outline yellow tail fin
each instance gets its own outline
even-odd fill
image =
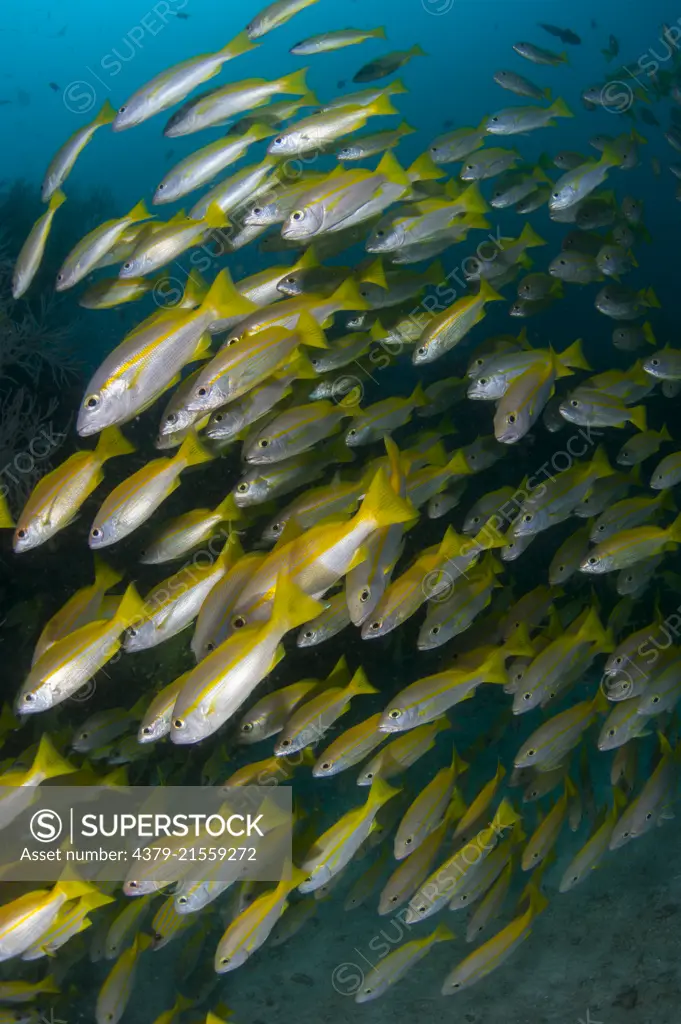
[[[324,610],[324,604],[310,597],[305,593],[292,581],[288,569],[284,569],[278,574],[271,616],[269,622],[272,627],[286,632],[315,618]]]
[[[114,569],[102,560],[99,556],[94,555],[95,573],[95,586],[104,593],[110,589],[123,579],[123,574]]]
[[[382,469],[377,472],[361,505],[358,516],[373,520],[377,529],[381,527],[410,521],[417,517],[418,513],[412,504],[408,501],[399,497],[391,487],[385,471]]]
[[[203,447],[198,437],[195,433],[190,433],[185,439],[176,455],[173,457],[173,461],[179,464],[182,464],[182,468],[186,468],[212,460],[215,456]]]
[[[77,769],[58,753],[47,734],[42,735],[36,756],[31,771],[42,775],[46,778],[51,778],[75,772]]]
[[[95,451],[96,456],[102,464],[109,459],[119,455],[130,454],[136,451],[135,446],[127,440],[118,427],[114,426],[106,427],[101,433]]]
[[[297,95],[304,95],[309,91],[305,80],[308,68],[303,68],[281,78],[278,83],[282,92]]]

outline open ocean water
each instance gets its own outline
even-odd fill
[[[480,1024],[677,1024],[681,1002],[681,835],[678,826],[681,673],[680,454],[679,233],[681,154],[681,11],[669,0],[561,4],[547,0],[347,0],[314,0],[270,30],[251,30],[253,46],[159,102],[178,64],[239,39],[261,10],[253,0],[122,0],[107,4],[7,0],[2,12],[0,78],[0,484],[1,828],[12,828],[11,790],[38,784],[45,735],[85,785],[218,786],[257,761],[247,781],[291,786],[295,812],[293,861],[317,887],[272,897],[273,884],[236,883],[195,914],[175,914],[178,883],[154,893],[114,953],[105,945],[133,900],[117,882],[98,886],[108,895],[57,949],[48,945],[85,907],[77,893],[24,941],[18,919],[38,885],[0,877],[0,1023],[197,1024],[201,1022],[335,1024],[441,1019]],[[199,440],[179,484],[154,493],[139,475],[154,458],[177,457],[182,436],[158,449],[159,424],[173,391],[229,341],[238,354],[260,332],[279,344],[306,328],[307,333],[261,372],[256,351],[245,357],[250,379],[221,403],[193,409]],[[226,212],[231,225],[206,221],[205,234],[141,270],[135,301],[99,303],[97,285],[139,255],[158,224],[189,210],[208,188],[267,158],[289,176]],[[131,109],[138,89],[167,71],[136,126],[101,125],[59,182],[66,196],[22,294],[16,276],[38,217],[46,168],[61,145],[107,105]],[[164,136],[167,119],[200,93],[253,79],[273,81],[303,69],[306,86],[268,98],[306,104],[281,120],[253,101],[195,134]],[[193,743],[181,738],[173,696],[158,743],[136,742],[153,697],[185,673],[197,680],[197,616],[204,644],[198,661],[216,695]],[[292,727],[293,697],[268,712],[277,723],[255,744],[243,728],[254,705],[304,680],[298,701],[323,700],[290,773],[277,773],[272,748]],[[289,243],[299,207],[330,217],[334,167],[359,172],[342,199],[356,215],[360,186],[390,165],[364,202],[389,183],[398,190],[345,236],[327,223]],[[170,203],[152,205],[155,189],[181,161],[260,118],[265,134]],[[298,150],[276,150],[292,126],[343,95],[372,87],[381,96],[367,118]],[[124,215],[145,201],[142,233],[91,257],[73,287],[55,288],[69,252],[104,222]],[[223,446],[210,439],[207,416],[284,379],[280,398]],[[271,462],[318,458],[321,470],[297,483],[299,466],[287,463],[287,486],[244,506],[239,487],[280,443]],[[315,358],[360,327],[366,345],[328,374],[325,414],[294,418],[299,405],[312,410]],[[107,428],[122,427],[127,446],[79,492],[68,470]],[[123,371],[106,358],[124,341],[143,386],[104,421],[85,422]],[[318,864],[351,843],[358,820],[343,817],[384,792],[374,830],[320,892]],[[324,268],[289,317],[277,322],[276,289],[307,250]],[[476,356],[519,395],[503,426],[492,402],[467,398]],[[308,622],[299,610],[309,599],[336,600],[345,627],[315,646],[296,642]],[[569,169],[575,167],[603,167],[602,180],[560,221],[548,208]],[[484,123],[500,110],[558,102],[551,125],[485,136]],[[310,176],[310,184],[263,233],[241,238],[244,214]],[[424,883],[440,896],[437,868],[470,849],[473,860],[434,916],[418,920]],[[526,552],[506,548],[533,490],[540,487],[554,502]],[[172,558],[149,558],[164,525],[194,511],[205,527]],[[460,173],[494,147],[517,151],[513,171],[481,178],[468,194]],[[329,52],[291,53],[302,40],[349,27],[386,33]],[[367,721],[364,755],[326,779],[327,748]],[[406,125],[386,164],[382,145],[366,159],[339,162],[339,147]],[[391,910],[377,912],[397,868],[433,846]],[[601,515],[620,542],[605,572],[588,565]],[[415,681],[425,679],[409,728],[391,733],[390,713]],[[140,498],[127,529],[101,509],[112,489]],[[500,88],[493,76],[504,68],[552,94],[537,101]],[[164,607],[146,606],[111,632],[118,602],[128,586]],[[226,299],[197,329],[190,326],[211,284],[226,269]],[[488,286],[495,290],[471,326],[433,328],[454,307],[463,315]],[[529,180],[526,196],[545,193],[529,213],[496,201],[500,192]],[[464,223],[465,232],[404,265],[398,254]],[[266,657],[272,597],[287,592],[287,619]],[[244,957],[238,969],[215,971],[216,947],[224,933]],[[423,829],[409,859],[394,857],[407,814]],[[379,760],[372,789],[355,784],[368,762],[401,738],[408,750]],[[565,883],[573,860],[593,838],[579,884]],[[615,245],[622,272],[603,275],[602,247]],[[192,336],[174,371],[167,370],[180,327]],[[243,283],[271,269],[266,302]],[[159,634],[136,651],[140,614]],[[427,332],[443,340],[443,352],[418,357]],[[533,674],[532,710],[522,713],[523,672]],[[265,558],[275,566],[271,580],[248,592]],[[31,986],[52,975],[55,984],[20,997],[9,983]],[[132,331],[144,321],[150,345],[143,358]],[[530,274],[537,305],[516,309]],[[523,41],[550,53],[525,59],[512,48]],[[406,235],[428,215],[440,216],[436,230]],[[77,739],[94,717],[102,742]],[[289,518],[282,543],[262,531]],[[640,363],[664,349],[664,373]],[[136,936],[152,936],[152,948],[129,952]],[[213,649],[232,651],[225,665],[205,657]],[[232,712],[220,712],[224,694],[239,695]],[[572,278],[556,264],[563,253],[573,260]],[[49,471],[52,498],[34,489]],[[632,439],[641,457],[617,458]],[[204,525],[230,494],[229,512]],[[220,614],[207,624],[209,591]],[[423,472],[441,482],[416,489]],[[619,651],[619,674],[603,674]],[[353,515],[357,533],[338,539]],[[370,686],[353,690],[361,667]],[[357,446],[352,424],[367,430]]]

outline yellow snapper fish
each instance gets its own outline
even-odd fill
[[[285,569],[277,577],[271,615],[266,622],[238,631],[204,659],[189,675],[177,699],[174,709],[171,730],[171,741],[178,744],[194,743],[213,733],[238,710],[261,680],[271,671],[284,655],[280,642],[285,633],[315,616],[321,609],[321,605],[299,589]]]
[[[515,768],[532,767],[543,773],[561,765],[570,752],[580,741],[582,736],[594,721],[599,712],[607,709],[607,700],[599,689],[597,696],[592,700],[583,701],[552,717],[536,730],[522,746],[514,761]]]
[[[408,174],[389,150],[384,154],[374,172],[361,169],[345,170],[339,166],[323,182],[314,185],[300,196],[299,204],[287,215],[282,228],[283,239],[303,241],[323,234],[341,231],[350,226],[369,220],[399,198],[410,192],[412,184]],[[384,275],[373,282],[382,287],[387,288]]]
[[[559,887],[561,893],[567,892],[589,877],[589,873],[597,868],[602,859],[608,851],[611,838],[619,816],[626,803],[626,797],[621,789],[615,788],[613,792],[614,801],[612,809],[603,816],[600,822],[596,824],[589,839],[575,856],[563,873]]]
[[[74,734],[71,745],[72,749],[78,753],[87,753],[97,751],[127,732],[129,728],[139,720],[146,705],[146,698],[142,698],[129,710],[125,708],[115,708],[97,712],[89,717]]]
[[[314,756],[311,750],[305,748],[300,757],[283,757],[274,755],[259,762],[253,762],[239,769],[224,782],[222,787],[226,790],[238,786],[256,785],[261,786],[282,784],[292,779],[296,771],[302,764],[309,765],[314,764]]]
[[[191,643],[191,648],[197,662],[209,654],[231,634],[233,613],[245,584],[255,570],[264,560],[264,554],[253,552],[240,558],[235,565],[211,591],[200,610]]]
[[[389,483],[384,470],[378,470],[356,514],[346,523],[319,524],[287,543],[285,533],[280,543],[266,559],[243,590],[237,611],[244,623],[248,621],[248,609],[257,603],[262,611],[271,597],[274,581],[281,565],[288,563],[292,579],[313,597],[319,598],[344,575],[366,557],[365,543],[374,531],[384,526],[412,520],[415,514],[411,505],[396,495]]]
[[[141,744],[156,742],[170,733],[172,716],[173,711],[177,697],[189,673],[187,672],[163,688],[154,698],[142,717],[137,735],[137,741]]]
[[[42,544],[71,523],[86,499],[99,485],[104,477],[102,468],[105,462],[114,457],[134,452],[135,448],[114,426],[104,430],[94,451],[77,451],[55,469],[41,478],[34,488],[18,518],[13,545],[15,553],[19,553],[30,550]]]
[[[179,211],[167,223],[160,225],[152,232],[140,234],[136,241],[132,252],[122,264],[119,271],[119,277],[124,280],[153,273],[179,257],[190,248],[203,244],[213,232],[229,227],[229,221],[218,205],[214,202],[199,221],[187,216],[184,210]]]
[[[425,620],[418,635],[417,644],[419,650],[430,650],[441,646],[454,637],[465,632],[477,617],[491,602],[494,589],[501,585],[496,576],[502,569],[501,563],[492,558],[483,562],[477,570],[473,570],[466,579],[457,581],[446,601],[430,603]]]
[[[331,777],[362,761],[367,755],[371,753],[385,740],[385,736],[378,731],[378,725],[380,718],[379,713],[346,730],[323,751],[317,758],[314,764],[312,773],[314,777],[321,778]]]
[[[380,751],[368,764],[358,777],[357,784],[361,786],[372,785],[376,777],[389,778],[401,774],[421,757],[435,746],[437,734],[452,727],[445,716],[423,725],[394,740]]]
[[[665,820],[674,818],[673,807],[678,779],[679,764],[681,748],[672,749],[671,745],[665,736],[660,733],[659,737],[661,752],[660,760],[640,792],[623,811],[612,832],[609,844],[609,850],[615,850],[647,833],[656,826],[661,826]]]
[[[35,890],[5,904],[0,910],[0,960],[7,960],[22,954],[33,945],[52,925],[66,902],[98,891],[86,881],[61,879],[51,890]]]
[[[413,411],[428,404],[420,384],[417,385],[412,394],[406,398],[392,397],[378,402],[364,410],[356,410],[353,423],[345,435],[345,441],[349,448],[372,443],[383,438],[392,431],[409,422]]]
[[[149,293],[156,295],[161,291],[170,287],[170,280],[167,273],[163,273],[154,278],[147,278],[141,277],[136,279],[124,280],[117,278],[103,278],[93,283],[80,297],[78,301],[81,307],[89,309],[110,309],[126,303],[137,301]]]
[[[432,832],[424,840],[413,853],[403,859],[388,880],[381,893],[377,914],[384,916],[399,908],[413,896],[431,872],[432,867],[441,848],[450,822],[449,811],[442,823]]]
[[[514,846],[523,841],[525,837],[519,822],[515,824],[509,839],[502,841],[485,859],[480,862],[478,870],[472,873],[465,887],[459,890],[450,902],[449,908],[452,912],[467,908],[487,894],[509,864],[513,864],[513,854]]]
[[[16,700],[16,712],[21,715],[38,713],[49,709],[63,702],[85,685],[99,669],[106,665],[121,647],[120,634],[142,615],[143,603],[134,586],[130,584],[125,593],[120,599],[116,610],[111,620],[96,620],[78,628],[55,642],[33,665],[21,688]]]
[[[156,205],[177,201],[197,189],[210,182],[215,176],[240,159],[252,144],[272,135],[273,131],[266,125],[256,124],[239,136],[222,138],[196,151],[176,164],[165,176],[156,189],[152,202]],[[219,205],[220,212],[225,213],[226,209]],[[214,194],[212,202],[217,201]],[[210,202],[205,209],[209,209]]]
[[[433,945],[440,942],[453,940],[455,936],[447,926],[442,923],[428,936],[405,943],[391,952],[369,971],[355,997],[355,1003],[363,1003],[371,1001],[382,995],[427,955]]]
[[[98,264],[101,258],[111,251],[120,239],[124,231],[132,225],[149,219],[150,215],[142,199],[124,217],[107,221],[91,231],[73,248],[62,265],[57,275],[55,287],[57,291],[63,291],[74,286],[86,277]]]
[[[675,551],[681,541],[681,515],[666,529],[655,526],[641,526],[619,532],[603,542],[599,542],[584,559],[580,566],[582,572],[595,575],[628,568],[644,560],[669,551]]]
[[[241,519],[242,515],[231,493],[213,509],[197,508],[183,514],[170,522],[157,533],[140,558],[141,564],[163,564],[187,556],[204,544],[208,544],[212,552],[212,543],[225,534],[217,528],[223,523],[230,524]],[[227,544],[237,550],[238,538],[237,533],[227,532]]]
[[[300,900],[289,906],[284,915],[278,921],[271,933],[269,945],[273,947],[281,945],[297,934],[311,920],[317,915],[317,901],[312,898]]]
[[[405,917],[405,923],[412,924],[426,919],[439,911],[459,893],[468,887],[483,863],[496,847],[500,838],[507,829],[513,828],[520,819],[508,801],[503,799],[490,824],[478,832],[473,839],[460,848],[429,876],[409,901],[409,909]]]
[[[152,951],[158,951],[177,938],[179,934],[191,925],[191,920],[185,915],[179,914],[175,907],[175,898],[173,894],[167,898],[158,909],[151,923],[152,939]]]
[[[413,363],[418,366],[435,361],[461,342],[473,327],[484,319],[486,302],[503,301],[503,297],[486,280],[482,279],[479,294],[472,296],[464,296],[442,312],[432,318],[421,335],[413,356]]]
[[[466,941],[470,943],[476,941],[482,931],[487,927],[490,922],[500,914],[509,891],[513,875],[514,863],[510,859],[503,870],[482,898],[469,920],[466,933]]]
[[[301,11],[317,2],[317,0],[277,0],[263,9],[247,26],[246,31],[249,39],[253,40],[261,37],[288,21]]]
[[[368,30],[347,29],[328,32],[313,36],[295,44],[289,51],[298,56],[307,56],[339,49],[358,44],[369,39],[386,39],[385,28],[381,26],[376,29]]]
[[[129,653],[154,647],[185,629],[193,622],[206,598],[215,585],[221,580],[241,555],[241,549],[235,534],[235,542],[226,544],[215,559],[209,555],[207,564],[197,564],[193,562],[153,588],[144,598],[144,610],[141,617],[128,627],[123,646],[124,650]]]
[[[193,89],[220,73],[224,63],[255,48],[245,32],[240,34],[222,49],[214,53],[195,57],[173,66],[155,77],[137,91],[120,107],[112,124],[112,130],[118,132],[140,124],[185,98]]]
[[[41,196],[43,202],[48,202],[56,191],[61,187],[73,168],[79,155],[92,139],[98,128],[112,123],[115,116],[115,111],[108,98],[93,120],[84,126],[76,130],[59,149],[50,162],[43,180]]]
[[[458,536],[453,528],[449,526],[440,544],[432,546],[421,553],[409,568],[386,588],[371,615],[363,621],[361,638],[365,639],[383,636],[398,627],[418,610],[425,601],[436,598],[475,561],[481,551],[503,545],[503,537],[493,535],[492,530],[474,539]]]
[[[18,981],[6,981],[0,982],[0,1001],[3,1003],[20,1004],[33,1001],[42,994],[59,994],[61,990],[51,974],[36,982]]]
[[[178,995],[172,1007],[165,1011],[156,1018],[153,1024],[174,1024],[174,1021],[186,1010],[194,1007],[194,1000],[180,995]]]
[[[264,944],[276,923],[288,907],[288,895],[301,884],[307,876],[304,871],[291,867],[291,877],[283,879],[274,889],[261,895],[231,923],[222,937],[216,950],[214,962],[216,973],[221,974],[234,970],[243,965],[252,954]]]
[[[293,327],[279,325],[265,326],[252,335],[240,339],[233,345],[225,345],[199,372],[186,402],[186,408],[190,412],[203,414],[232,402],[267,380],[274,372],[295,364],[295,357],[300,355],[300,345],[322,348],[328,348],[324,334],[314,318],[306,310],[302,310]]]
[[[47,211],[37,219],[23,245],[17,258],[12,277],[12,297],[16,300],[22,297],[28,290],[41,264],[56,211],[61,207],[66,200],[66,195],[58,188],[50,197]]]
[[[277,158],[267,157],[259,163],[249,165],[234,174],[229,178],[216,184],[196,202],[189,212],[190,219],[197,220],[204,219],[210,207],[216,205],[224,214],[228,214],[233,210],[238,210],[240,216],[244,204],[254,203],[257,197],[273,187],[276,179]],[[262,280],[266,279],[267,274],[263,274]],[[244,293],[247,297],[253,297]],[[257,122],[251,128],[256,126]]]
[[[383,713],[380,729],[386,732],[401,732],[436,719],[451,707],[474,696],[475,691],[481,683],[505,685],[509,682],[505,664],[506,658],[518,651],[533,651],[533,646],[523,643],[515,647],[512,640],[503,647],[481,648],[472,661],[463,666],[458,665],[432,676],[422,678],[411,684],[396,695]]]
[[[282,130],[268,146],[267,152],[274,155],[287,157],[298,156],[321,149],[343,136],[362,128],[372,116],[384,116],[398,113],[387,96],[382,95],[370,103],[362,106],[348,106],[316,113]]]
[[[117,1024],[124,1014],[131,997],[141,954],[152,945],[152,939],[147,935],[137,935],[131,946],[122,953],[103,984],[98,996],[95,1013],[96,1024]]]
[[[105,500],[96,515],[90,530],[88,544],[94,550],[116,543],[131,533],[146,521],[170,494],[180,486],[179,476],[184,470],[212,459],[213,455],[204,449],[195,435],[190,435],[183,443],[176,455],[169,459],[157,459],[148,463],[116,487]]]
[[[276,541],[282,534],[287,523],[293,519],[302,529],[307,529],[317,524],[328,516],[349,512],[353,509],[366,492],[375,473],[375,466],[370,463],[358,481],[343,481],[337,472],[330,484],[308,490],[275,516],[263,531],[262,540],[267,542]]]
[[[152,318],[129,334],[107,357],[90,380],[78,416],[77,429],[80,436],[87,436],[113,424],[126,422],[153,403],[177,378],[185,365],[208,354],[211,340],[205,333],[210,325],[224,315],[245,313],[252,307],[236,290],[227,270],[222,270],[197,309],[172,309],[159,318]]]
[[[410,805],[401,820],[394,839],[394,855],[396,860],[402,860],[410,855],[423,844],[428,837],[437,829],[444,820],[452,797],[456,780],[468,767],[454,749],[450,767],[441,768]]]
[[[242,457],[246,463],[253,465],[271,464],[304,453],[339,430],[343,419],[361,415],[361,411],[358,406],[347,406],[324,400],[290,408],[278,414],[259,430],[255,428],[243,447]]]
[[[104,905],[115,903],[114,899],[106,894],[95,891],[83,895],[75,902],[70,901],[60,911],[52,925],[41,935],[38,941],[22,954],[22,960],[35,960],[47,956],[54,956],[58,950],[72,938],[92,925],[89,913]]]
[[[514,951],[530,934],[535,919],[549,903],[536,887],[531,883],[524,892],[530,901],[526,912],[515,919],[500,932],[477,949],[454,968],[447,977],[442,988],[442,995],[452,995],[471,986],[486,976],[509,957]]]
[[[279,733],[299,705],[305,701],[317,690],[324,685],[318,679],[305,679],[276,690],[260,699],[246,714],[241,720],[238,727],[239,731],[237,742],[243,745],[252,745]],[[335,669],[327,681],[327,686],[335,673]]]
[[[325,885],[349,863],[371,831],[380,808],[400,792],[379,776],[372,784],[366,803],[357,809],[348,812],[318,839],[307,853],[301,866],[306,876],[298,887],[300,892],[305,893],[311,892]]]
[[[523,871],[530,871],[537,867],[550,853],[558,840],[560,832],[567,818],[570,798],[576,795],[576,788],[568,776],[565,782],[565,789],[563,794],[546,815],[528,841],[522,853],[521,866]]]
[[[172,138],[196,132],[204,128],[220,125],[230,118],[247,110],[253,111],[266,105],[272,96],[279,94],[288,94],[306,97],[309,92],[305,79],[307,68],[273,80],[255,78],[247,79],[211,90],[187,101],[169,120],[162,134]],[[268,106],[264,119],[267,124],[271,124],[271,114]],[[243,135],[240,130],[233,134]]]
[[[32,764],[26,770],[18,769],[10,769],[0,774],[0,828],[4,828],[33,803],[36,797],[35,789],[45,780],[74,773],[78,770],[58,753],[48,735],[43,733]]]
[[[279,756],[290,754],[316,743],[331,728],[335,721],[350,709],[350,701],[354,696],[379,693],[377,689],[370,684],[364,672],[360,667],[345,688],[331,687],[326,689],[295,710],[285,725],[274,749],[275,754]]]
[[[102,612],[106,592],[122,580],[123,575],[95,558],[95,579],[94,583],[77,591],[45,625],[36,643],[31,662],[32,666],[56,642],[75,630],[95,620],[110,617]]]
[[[462,815],[453,834],[455,840],[466,835],[471,832],[484,816],[497,794],[506,773],[503,767],[500,763],[492,779],[483,787]]]

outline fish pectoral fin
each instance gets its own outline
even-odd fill
[[[286,653],[284,648],[282,644],[279,644],[277,647],[271,663],[269,671],[271,672],[283,659]]]
[[[361,545],[356,551],[347,570],[349,572],[364,562],[369,556],[369,552],[365,546]]]

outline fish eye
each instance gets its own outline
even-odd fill
[[[558,568],[558,572],[562,574],[565,570],[565,566],[564,565],[560,565]]]
[[[644,820],[648,821],[652,819],[653,816],[651,811],[646,814],[646,819]]]
[[[131,626],[128,630],[128,635],[133,638],[137,636],[139,631],[135,628]]]
[[[508,415],[508,423],[513,425],[516,421],[516,414],[512,413]]]
[[[264,210],[260,207],[254,207],[251,212],[255,215],[260,215],[263,211]]]
[[[224,418],[224,414],[220,413],[216,414],[214,418],[215,422],[221,422]]]
[[[245,483],[240,483],[237,487],[237,491],[240,493],[245,493],[248,489],[248,484],[244,482]]]
[[[221,957],[220,963],[221,965],[225,965],[229,964],[230,960],[231,959],[227,957],[223,957],[222,959]]]
[[[348,436],[354,436],[357,434],[357,430],[355,428],[351,428],[348,432]]]
[[[303,210],[295,210],[291,215],[291,220],[298,222],[304,219],[305,214]]]
[[[267,438],[263,438],[258,441],[258,447],[261,448],[267,448],[269,444],[269,440]]]
[[[382,237],[385,235],[385,231],[382,229],[378,229],[375,233],[377,237]]]
[[[237,343],[240,340],[239,337],[233,337],[229,339],[228,340],[227,344],[229,348],[230,347]]]
[[[152,729],[150,726],[146,726],[142,728],[142,733],[145,735],[151,735],[152,731]]]
[[[303,635],[305,639],[312,639],[315,633],[311,630],[307,630]]]
[[[26,537],[27,533],[26,529],[21,528],[17,530],[16,534],[19,539],[23,539]]]
[[[102,535],[102,529],[94,527],[90,532],[91,538],[95,539],[99,539]]]
[[[488,382],[487,378],[482,377],[480,378],[479,379],[479,384],[483,386],[486,386]]]
[[[610,729],[607,734],[610,737],[614,737],[616,733],[616,730],[614,729]]]
[[[100,399],[99,395],[93,395],[88,396],[85,400],[85,407],[89,409],[94,409],[98,407],[100,403]]]
[[[176,413],[169,413],[166,418],[166,422],[169,424],[173,424],[177,421],[177,417],[178,418]]]
[[[161,191],[165,189],[167,187],[166,184],[162,183],[157,187],[157,191]]]
[[[419,355],[423,355],[427,354],[427,349],[425,346],[421,346],[417,351]]]
[[[432,636],[436,636],[439,634],[440,630],[440,626],[435,626],[430,631]]]
[[[368,779],[372,779],[374,777],[374,773],[372,772],[367,772],[365,777]]]
[[[241,727],[241,731],[244,733],[249,733],[253,731],[253,724],[250,722],[245,722]]]
[[[559,198],[559,194],[558,192],[554,192],[552,195],[552,198],[557,199]]]
[[[35,694],[31,693],[26,693],[23,698],[25,703],[33,703],[36,699],[36,698]]]
[[[207,388],[202,386],[198,388],[196,393],[198,397],[205,397],[207,394]]]
[[[495,116],[491,118],[491,120],[492,122],[497,123],[499,119]]]
[[[242,629],[246,624],[246,619],[242,616],[236,616],[232,623],[234,629]]]
[[[173,728],[180,730],[184,729],[186,724],[184,720],[178,718],[173,721]]]
[[[571,407],[576,408],[578,408],[580,404],[578,400],[574,399],[572,399],[570,403]]]
[[[527,523],[532,522],[533,518],[534,518],[533,514],[529,513],[523,517],[525,522]]]
[[[359,598],[362,603],[366,602],[370,596],[370,592],[369,588],[364,588],[360,594]]]
[[[279,136],[274,139],[274,144],[277,145],[281,145],[283,142],[283,137]]]
[[[592,556],[588,560],[588,564],[591,565],[595,565],[599,562],[597,558]]]
[[[177,901],[178,905],[185,906],[188,902],[188,898],[185,896],[178,896]]]
[[[127,106],[123,105],[125,106],[121,106],[118,111],[119,114],[123,114],[126,112],[127,108]]]
[[[527,756],[532,758],[536,756],[537,751],[535,749],[531,749],[527,751]]]
[[[394,720],[395,720],[401,716],[401,711],[398,709],[393,709],[388,713],[388,717]]]
[[[660,699],[659,695],[655,695],[657,696],[652,697],[651,702],[652,704],[656,704],[659,703]]]
[[[126,261],[123,265],[123,269],[128,271],[132,269],[133,265],[134,264],[130,261]]]
[[[215,648],[215,644],[213,642],[210,642],[206,643],[206,649],[208,652],[212,652]]]
[[[660,364],[660,360],[655,358],[650,360],[650,362],[652,366],[659,366]]]
[[[330,762],[324,762],[321,766],[321,770],[328,771],[332,767],[332,763]]]

